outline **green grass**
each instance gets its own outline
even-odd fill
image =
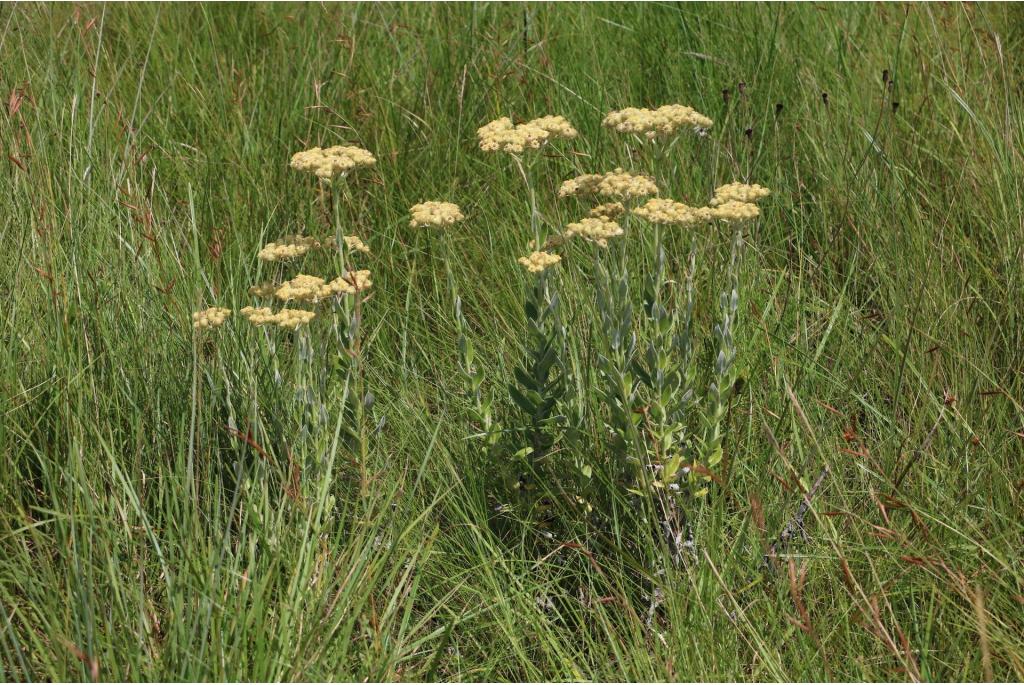
[[[0,680],[322,680],[361,679],[562,680],[1017,680],[1024,679],[1024,228],[1023,15],[1012,5],[121,5],[4,5],[0,9],[0,241],[0,332]],[[511,164],[476,150],[475,128],[499,116],[566,115],[581,131],[567,153],[538,161],[540,212],[552,227],[576,219],[575,209],[554,199],[557,184],[571,175],[628,164],[621,141],[599,125],[609,109],[687,103],[716,120],[708,139],[675,147],[668,195],[696,202],[718,183],[750,179],[774,190],[746,241],[738,347],[748,380],[730,409],[721,479],[696,515],[697,556],[660,579],[667,599],[648,623],[649,591],[631,560],[583,538],[537,544],[526,526],[498,526],[461,400],[450,298],[439,258],[407,223],[407,207],[427,198],[462,204],[468,220],[450,235],[450,266],[492,388],[502,391],[522,339],[522,271],[514,264],[530,236],[527,197]],[[321,221],[313,186],[286,166],[291,153],[314,144],[358,143],[378,155],[377,168],[350,181],[355,201],[344,218],[371,239],[375,294],[366,311],[368,382],[385,425],[373,443],[371,496],[361,501],[351,456],[326,434],[316,455],[289,450],[294,436],[273,433],[276,390],[245,322],[234,321],[217,336],[194,337],[188,314],[206,304],[242,307],[261,267],[254,254],[266,240]],[[727,236],[698,233],[697,318],[708,337],[730,244]],[[807,537],[782,552],[776,571],[761,573],[764,551],[799,508],[799,493],[829,468],[807,518]],[[256,411],[267,420],[258,451],[224,428]],[[584,270],[566,263],[562,281],[567,303],[592,297]],[[295,494],[296,464],[315,456],[321,471]],[[690,236],[677,236],[672,258],[684,257]]]

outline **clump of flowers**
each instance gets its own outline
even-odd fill
[[[720,186],[716,188],[714,196],[709,204],[714,207],[733,201],[744,203],[755,203],[770,194],[770,190],[757,184],[750,185],[736,182]]]
[[[603,124],[619,132],[641,135],[649,140],[672,137],[682,128],[690,128],[700,132],[709,129],[713,124],[712,120],[688,106],[674,104],[663,106],[653,110],[645,108],[635,108],[631,107],[609,113],[603,120]]]
[[[284,308],[277,313],[275,323],[282,328],[298,329],[302,325],[307,324],[315,318],[316,313],[312,311],[296,309],[290,309]]]
[[[601,204],[594,207],[588,212],[588,216],[596,218],[602,217],[613,220],[625,213],[626,209],[624,205],[620,202],[612,202]]]
[[[758,218],[760,211],[756,204],[736,201],[728,201],[716,207],[712,210],[712,215],[716,219],[730,223],[737,223]]]
[[[515,153],[538,149],[553,139],[570,139],[576,137],[577,132],[565,118],[560,116],[546,116],[516,125],[507,117],[502,117],[479,128],[477,133],[480,149],[487,152],[497,151]]]
[[[578,135],[577,131],[565,117],[558,115],[548,115],[531,120],[528,124],[542,129],[548,132],[550,136],[557,138],[570,139],[574,138]]]
[[[565,233],[566,237],[580,237],[596,244],[601,247],[607,247],[607,239],[623,235],[623,230],[617,222],[603,217],[589,217],[568,225]]]
[[[308,150],[296,153],[292,157],[290,165],[293,169],[312,174],[324,181],[329,182],[339,176],[343,177],[355,169],[372,166],[376,163],[375,157],[365,149],[351,146],[334,146],[324,149],[317,146]]]
[[[349,250],[356,251],[366,254],[370,254],[370,248],[363,242],[359,236],[351,235],[349,236],[344,236],[343,239],[346,246]]]
[[[656,198],[650,200],[642,206],[635,209],[633,214],[652,223],[658,224],[690,226],[700,223],[707,223],[713,219],[713,211],[707,207],[699,208],[694,208],[682,203],[669,199]]]
[[[557,264],[562,260],[559,255],[543,251],[534,251],[529,256],[519,258],[518,263],[522,265],[528,272],[535,274],[544,272],[548,268]]]
[[[241,309],[240,313],[252,324],[256,326],[275,325],[294,330],[303,324],[307,324],[315,318],[316,312],[305,310],[284,308],[277,312],[267,307],[254,307],[248,306]]]
[[[322,278],[304,274],[299,274],[294,278],[281,284],[275,292],[275,296],[280,300],[287,302],[291,301],[306,302],[315,304],[336,295],[344,294],[344,290],[339,290],[333,283],[329,284]]]
[[[358,293],[368,289],[373,285],[370,270],[359,270],[350,272],[344,276],[342,280],[349,284],[351,289],[351,293]]]
[[[204,329],[211,329],[216,328],[222,325],[232,313],[230,309],[218,307],[212,307],[192,314],[193,324],[193,328],[197,330]]]
[[[434,201],[429,201],[413,205],[410,209],[410,226],[414,228],[423,227],[447,227],[465,219],[458,205],[450,202]]]
[[[319,242],[314,238],[310,236],[291,235],[282,237],[277,241],[269,243],[262,248],[258,254],[258,258],[263,261],[270,262],[286,261],[304,256],[311,250],[320,246]]]
[[[657,194],[658,188],[654,180],[647,176],[627,172],[617,167],[614,171],[601,174],[585,174],[563,182],[559,190],[559,197],[595,195],[623,200],[631,200]]]

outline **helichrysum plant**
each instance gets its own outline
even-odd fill
[[[373,284],[370,270],[355,268],[358,260],[370,254],[370,248],[360,235],[344,235],[338,213],[337,183],[353,171],[372,166],[377,161],[368,151],[352,146],[337,146],[324,149],[317,147],[293,155],[290,167],[313,176],[321,187],[330,187],[335,210],[334,234],[323,238],[299,234],[285,235],[265,244],[256,255],[268,277],[248,288],[248,293],[255,301],[239,310],[240,317],[261,332],[261,361],[273,369],[273,383],[286,391],[277,395],[286,405],[264,408],[286,434],[281,439],[292,447],[308,447],[302,473],[315,474],[320,466],[316,444],[338,427],[345,438],[359,471],[360,490],[364,495],[369,485],[367,466],[370,424],[367,415],[373,404],[373,395],[366,387],[361,326],[364,306]],[[229,309],[214,307],[192,315],[195,329],[211,329],[223,325],[231,314]],[[283,351],[291,351],[290,360],[280,357]],[[315,270],[333,275],[323,276],[308,272]]]
[[[524,301],[527,327],[521,363],[513,367],[508,399],[525,418],[518,444],[510,445],[505,458],[531,457],[518,463],[541,483],[521,477],[518,485],[566,494],[592,512],[590,498],[608,502],[635,497],[640,517],[651,522],[677,564],[683,557],[683,549],[691,539],[687,510],[708,493],[710,477],[722,459],[725,418],[736,378],[736,346],[742,225],[759,217],[758,202],[770,194],[765,187],[735,182],[718,187],[705,206],[691,206],[661,195],[667,181],[660,181],[658,165],[581,174],[562,182],[557,194],[560,201],[577,203],[583,215],[561,228],[540,225],[533,175],[522,163],[524,156],[558,138],[574,138],[577,132],[561,117],[548,117],[516,125],[506,118],[491,122],[477,131],[482,151],[510,153],[530,193],[531,253],[518,259],[530,278]],[[700,234],[712,232],[719,225],[734,230],[726,289],[719,298],[712,335],[716,355],[710,368],[699,369],[697,350],[703,346],[694,320],[696,249],[692,247],[681,268],[667,257],[664,237],[671,231],[693,245]],[[684,104],[651,109],[629,108],[607,114],[603,125],[655,150],[652,160],[663,160],[665,148],[687,133],[703,138],[714,122]],[[592,283],[593,302],[573,302],[584,327],[571,330],[563,321],[554,265],[571,258]],[[469,390],[492,422],[496,407],[479,401],[480,378],[474,375],[473,353],[461,353]],[[559,436],[572,434],[573,441],[573,465],[557,465]],[[459,310],[460,349],[472,351]],[[586,398],[567,393],[569,386],[582,388]],[[593,436],[605,436],[605,444],[592,444]]]

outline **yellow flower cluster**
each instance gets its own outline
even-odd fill
[[[309,323],[317,315],[312,311],[285,308],[275,313],[269,308],[256,308],[249,306],[239,311],[251,324],[258,326],[269,325],[277,325],[284,328],[296,329],[301,325]]]
[[[594,207],[588,212],[588,216],[596,218],[603,217],[609,219],[615,219],[625,213],[626,209],[624,205],[620,202],[612,202],[610,203],[602,204]]]
[[[262,248],[258,254],[258,258],[263,261],[272,262],[284,261],[304,256],[312,249],[321,246],[315,238],[308,236],[291,235],[283,237],[276,242],[271,242]]]
[[[294,278],[281,284],[275,292],[277,299],[287,302],[292,301],[315,303],[335,295],[343,294],[343,290],[336,290],[334,284],[329,284],[322,278],[304,274],[300,274]]]
[[[578,236],[603,247],[607,247],[607,239],[623,235],[623,230],[617,222],[603,217],[587,217],[578,222],[568,224],[565,235],[570,238]]]
[[[746,203],[755,203],[770,194],[770,190],[757,184],[750,185],[736,182],[720,186],[715,191],[714,196],[710,202],[710,206],[718,206],[731,201]]]
[[[619,167],[613,171],[602,174],[586,174],[563,182],[559,190],[559,197],[594,195],[630,200],[657,194],[658,190],[657,186],[651,178],[647,176],[628,173]]]
[[[346,146],[334,146],[324,149],[317,147],[296,153],[292,157],[290,165],[294,169],[313,174],[322,180],[329,182],[339,175],[343,177],[356,168],[373,166],[376,162],[375,157],[368,151],[358,147]]]
[[[216,307],[212,307],[192,314],[193,324],[194,329],[210,329],[220,327],[232,313],[230,309]]]
[[[759,209],[756,204],[736,201],[727,201],[712,210],[714,218],[731,223],[736,223],[757,218],[760,213]]]
[[[349,286],[348,293],[358,293],[372,287],[373,283],[371,277],[371,273],[368,269],[348,272],[343,280]]]
[[[631,107],[609,113],[603,120],[603,124],[621,133],[629,133],[642,135],[648,139],[664,138],[672,136],[685,127],[701,130],[710,128],[713,124],[712,120],[688,106],[675,104],[660,107],[656,109],[636,108]]]
[[[712,209],[706,207],[700,208],[694,208],[674,200],[657,198],[650,200],[642,206],[635,209],[633,214],[652,223],[689,226],[709,222],[714,218]]]
[[[548,115],[531,120],[528,124],[542,129],[548,132],[550,136],[556,138],[571,139],[576,137],[578,132],[565,117],[558,115]]]
[[[518,154],[531,149],[537,149],[553,139],[562,138],[570,139],[576,137],[577,132],[565,118],[560,116],[544,116],[515,126],[508,117],[502,117],[479,128],[477,133],[480,149],[484,151],[500,151]]]
[[[561,256],[543,251],[534,251],[527,257],[522,257],[517,260],[529,273],[540,273],[561,261]]]
[[[371,274],[369,270],[350,271],[350,272],[329,282],[320,277],[303,274],[283,283],[275,292],[277,298],[285,302],[292,301],[302,302],[315,304],[334,296],[349,295],[364,291],[372,286]]]
[[[369,247],[363,242],[359,236],[351,235],[353,236],[344,236],[343,239],[346,246],[349,250],[361,252],[367,254],[371,253]]]
[[[465,218],[458,205],[450,202],[430,201],[413,205],[410,209],[410,226],[414,228],[421,227],[445,227],[461,221]]]

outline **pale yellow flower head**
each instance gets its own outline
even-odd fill
[[[269,308],[264,307],[260,308],[246,307],[239,311],[250,323],[257,326],[274,325],[295,330],[301,325],[309,323],[317,315],[312,311],[285,308],[276,313]]]
[[[240,314],[254,325],[260,326],[268,324],[272,324],[276,323],[275,313],[270,308],[264,307],[257,308],[248,306],[240,309]]]
[[[359,270],[357,271],[350,271],[344,275],[333,280],[327,285],[336,293],[342,295],[352,295],[369,289],[373,284],[370,270]]]
[[[517,260],[527,271],[534,274],[543,272],[548,268],[557,264],[562,260],[559,255],[543,251],[534,251],[527,257],[522,257]]]
[[[346,281],[351,284],[354,293],[358,293],[370,288],[373,284],[371,277],[371,272],[368,270],[349,271],[345,277]]]
[[[659,189],[653,180],[647,176],[627,172],[619,167],[613,171],[602,174],[586,174],[563,182],[559,190],[559,197],[595,195],[623,200],[631,200],[657,194]]]
[[[580,237],[603,247],[607,247],[607,239],[623,235],[623,229],[615,221],[602,217],[588,217],[567,226],[565,236],[570,237]]]
[[[730,223],[737,223],[758,218],[760,211],[756,204],[736,201],[727,201],[712,209],[712,218]]]
[[[304,274],[299,274],[294,278],[281,284],[275,292],[277,299],[285,302],[294,301],[315,304],[336,294],[323,278]]]
[[[370,248],[363,242],[359,236],[351,235],[353,236],[344,236],[343,239],[347,248],[351,251],[356,251],[367,254],[370,254]]]
[[[577,131],[565,117],[558,115],[550,115],[534,119],[526,123],[527,126],[534,126],[542,129],[548,132],[550,137],[557,138],[570,139],[574,138],[578,135]]]
[[[464,216],[458,205],[450,202],[430,201],[413,205],[410,209],[410,226],[414,228],[421,227],[446,227],[463,220]]]
[[[599,205],[592,208],[588,213],[588,217],[600,218],[602,217],[613,220],[625,213],[626,209],[624,205],[620,202],[612,202]]]
[[[621,133],[641,135],[649,140],[668,138],[678,133],[681,129],[688,128],[698,131],[703,131],[714,125],[712,120],[688,106],[675,104],[660,107],[656,109],[636,108],[631,107],[609,113],[603,120],[603,124]]]
[[[301,326],[307,324],[315,318],[316,313],[312,311],[295,309],[289,309],[285,308],[276,313],[274,323],[280,327],[295,330]]]
[[[369,152],[359,147],[345,146],[334,146],[324,149],[317,147],[296,153],[292,157],[290,166],[297,170],[313,174],[323,181],[329,182],[338,177],[344,178],[348,173],[358,168],[369,167],[376,163],[375,157]]]
[[[755,203],[770,194],[770,190],[757,184],[750,185],[736,182],[720,186],[715,190],[715,194],[709,204],[714,207],[721,205],[727,202],[734,201],[745,203]]]
[[[656,198],[633,210],[633,214],[652,223],[671,225],[691,226],[701,223],[706,223],[714,219],[713,210],[707,207],[697,208],[690,207],[682,203],[669,199]]]
[[[502,117],[479,128],[477,133],[480,149],[484,151],[499,151],[518,154],[528,150],[538,149],[550,141],[559,138],[574,138],[578,133],[565,118],[560,116],[544,116],[515,126],[508,117]]]
[[[291,235],[282,237],[275,242],[271,242],[262,248],[258,254],[258,258],[263,261],[272,262],[285,261],[301,257],[307,254],[310,250],[320,246],[314,237],[307,236]]]
[[[199,311],[192,314],[193,326],[195,330],[217,328],[223,324],[232,313],[231,309],[216,307],[212,307],[205,310]]]

